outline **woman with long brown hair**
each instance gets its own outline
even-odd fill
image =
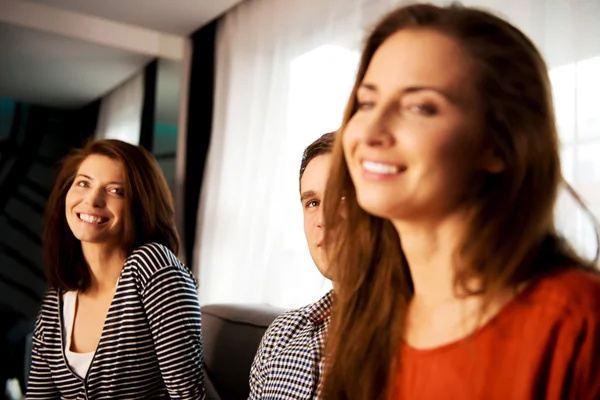
[[[333,164],[325,200],[325,226],[336,235],[331,260],[337,295],[326,351],[327,370],[322,392],[325,399],[600,399],[600,279],[590,263],[577,256],[559,235],[554,224],[553,213],[557,192],[562,183],[558,138],[547,68],[534,44],[514,26],[486,12],[462,6],[439,7],[421,4],[399,8],[383,18],[368,36],[342,128],[335,145]],[[344,217],[339,212],[342,197],[346,197]]]
[[[196,282],[191,272],[176,257],[179,241],[174,221],[173,200],[159,165],[151,154],[142,148],[117,140],[98,140],[76,150],[64,160],[47,205],[44,238],[44,256],[49,288],[38,316],[33,336],[32,362],[27,388],[26,399],[84,398],[88,399],[111,398],[143,399],[158,398],[199,399],[204,396],[201,318]]]

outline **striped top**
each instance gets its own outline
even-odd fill
[[[165,246],[151,242],[135,250],[126,260],[120,275],[116,291],[108,312],[99,343],[85,379],[75,374],[66,362],[63,343],[62,293],[50,289],[43,302],[37,320],[33,336],[32,362],[27,389],[26,399],[98,399],[102,398],[121,399],[149,399],[160,398],[183,399],[199,399],[204,397],[202,365],[203,361],[200,307],[197,292],[197,284],[190,271]]]

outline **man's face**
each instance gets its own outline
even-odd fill
[[[310,253],[318,269],[326,278],[331,279],[328,273],[328,262],[324,242],[325,236],[322,204],[324,200],[324,194],[327,182],[332,159],[331,152],[317,156],[309,162],[302,176],[300,183],[301,202],[303,208],[304,226],[304,230]]]

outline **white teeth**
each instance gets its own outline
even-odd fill
[[[383,174],[395,174],[399,172],[399,167],[392,165],[379,163],[371,161],[363,161],[362,166],[366,171],[374,173]]]
[[[80,219],[84,221],[89,223],[93,223],[97,224],[105,222],[106,220],[105,218],[94,216],[86,214],[80,213],[79,216]]]

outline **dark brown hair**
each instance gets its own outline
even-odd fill
[[[331,153],[333,150],[335,140],[335,136],[336,132],[325,133],[313,142],[304,150],[301,163],[299,174],[299,180],[301,180],[305,170],[309,163],[315,158],[320,155]]]
[[[468,222],[468,231],[457,259],[456,285],[471,294],[465,284],[467,277],[476,276],[482,279],[484,305],[502,289],[514,288],[546,271],[562,266],[581,266],[586,265],[557,234],[554,226],[553,211],[559,185],[562,181],[559,156],[559,145],[549,80],[545,63],[532,42],[516,28],[505,21],[486,12],[456,5],[446,7],[418,4],[399,8],[385,16],[368,36],[342,126],[334,147],[332,167],[325,200],[325,224],[336,232],[334,251],[330,261],[336,281],[336,302],[326,347],[328,365],[323,386],[324,399],[387,399],[391,392],[395,375],[401,365],[398,352],[404,330],[406,312],[413,293],[413,284],[398,234],[390,221],[370,215],[357,204],[355,190],[346,165],[341,145],[341,137],[348,122],[357,110],[356,92],[377,49],[389,37],[403,29],[433,29],[457,41],[474,62],[474,76],[485,110],[485,139],[504,161],[506,168],[501,173],[484,177],[484,182],[473,195],[476,201]],[[342,196],[346,196],[347,217],[340,217],[338,210]]]
[[[63,160],[57,179],[48,201],[45,214],[45,227],[43,237],[44,259],[48,283],[51,288],[66,290],[86,290],[90,284],[90,272],[83,256],[79,240],[75,238],[67,222],[65,214],[65,203],[66,195],[73,183],[81,163],[90,155],[101,155],[120,162],[123,166],[125,175],[124,199],[126,204],[124,213],[123,250],[129,256],[138,246],[151,242],[157,242],[163,244],[176,254],[179,249],[179,240],[174,221],[174,211],[173,198],[160,168],[153,155],[143,148],[117,140],[106,139],[88,142],[83,148],[75,150]]]

